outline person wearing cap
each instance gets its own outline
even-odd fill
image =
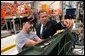
[[[36,29],[36,33],[38,36],[39,37],[42,39],[45,39],[49,37],[49,36],[53,36],[57,31],[58,30],[65,29],[65,28],[69,29],[72,28],[73,24],[74,23],[70,21],[72,20],[67,19],[61,20],[62,21],[58,23],[54,20],[49,20],[48,13],[47,15],[46,11],[40,11],[39,13],[39,17],[40,23],[37,23],[35,29]]]
[[[41,42],[43,40],[41,39],[35,34],[31,32],[32,23],[32,19],[24,18],[23,20],[22,18],[23,26],[22,30],[18,33],[15,41],[17,48],[18,52],[20,52],[24,49],[29,48]]]

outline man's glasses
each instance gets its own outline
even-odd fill
[[[33,22],[32,21],[28,21],[28,23],[33,24]]]

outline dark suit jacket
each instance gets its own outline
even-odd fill
[[[51,36],[56,33],[56,31],[60,29],[64,29],[66,27],[63,27],[59,21],[59,23],[55,22],[57,21],[52,20],[48,21],[44,27],[45,27],[43,31],[43,39],[45,39],[49,37],[50,36]],[[41,25],[39,22],[37,25],[36,23],[35,30],[36,28],[36,32],[38,36],[39,37],[40,37],[40,33]]]

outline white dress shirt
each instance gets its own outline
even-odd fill
[[[43,24],[41,24],[40,34],[42,34],[43,30]]]

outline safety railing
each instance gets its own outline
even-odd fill
[[[15,18],[7,17],[9,18],[5,19],[4,18],[5,22],[1,27],[1,30],[9,30],[10,32],[15,33],[15,34],[21,30],[22,26],[22,22],[21,21],[23,17],[13,17]]]

